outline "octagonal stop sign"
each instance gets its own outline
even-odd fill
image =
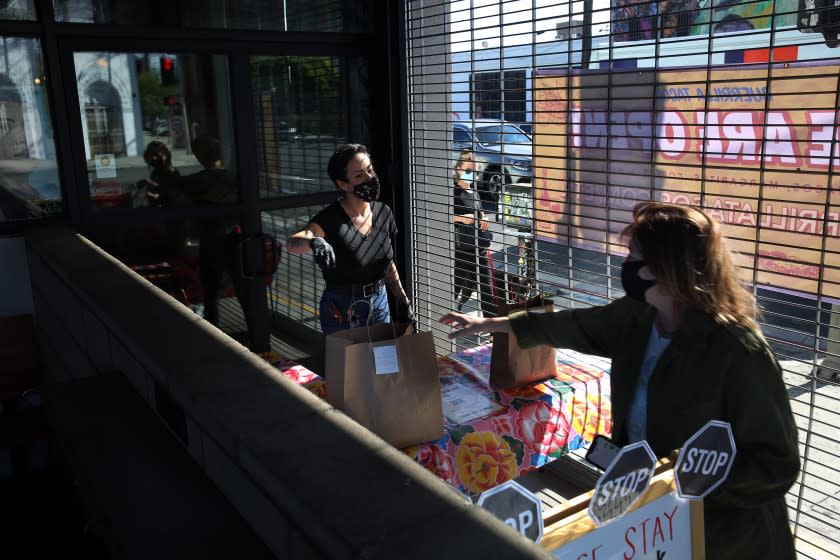
[[[589,505],[589,515],[599,525],[606,523],[626,513],[647,488],[653,475],[656,464],[656,458],[646,441],[642,441],[624,446],[598,481],[592,498]]]
[[[538,543],[543,535],[542,506],[540,500],[529,491],[511,479],[504,483],[484,492],[478,499],[477,504],[487,510],[526,537]]]
[[[678,495],[690,499],[702,499],[721,484],[727,477],[735,458],[736,448],[730,424],[726,422],[711,420],[690,438],[685,442],[674,469]]]

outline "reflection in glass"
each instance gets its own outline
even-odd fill
[[[229,94],[227,60],[224,56],[156,53],[75,52],[74,57],[84,147],[92,208],[99,211],[117,207],[141,210],[150,207],[170,208],[179,218],[169,221],[129,220],[125,223],[92,226],[85,233],[97,244],[188,305],[217,327],[223,325],[222,301],[243,294],[234,264],[236,248],[232,234],[240,220],[227,205],[237,199],[235,148]],[[226,215],[199,214],[208,207],[226,208]]]
[[[339,59],[327,57],[252,57],[251,62],[252,83],[258,132],[257,140],[259,184],[261,197],[274,197],[331,191],[335,189],[326,172],[327,163],[336,146],[348,141],[367,142],[367,135],[361,125],[351,139],[346,137],[349,122],[344,108],[348,106],[358,107],[354,121],[365,121],[364,114],[368,105],[366,91],[363,87],[347,92],[343,86],[345,66]],[[367,66],[360,60],[354,60],[350,66]]]
[[[173,3],[159,0],[152,0],[145,2],[127,2],[123,0],[53,0],[57,20],[66,22],[147,25],[198,28],[271,30],[269,31],[367,32],[372,30],[372,0],[286,0],[282,2],[266,2],[262,0],[244,0],[235,2],[207,3],[196,0]]]
[[[197,172],[202,168],[192,153],[191,144],[196,137],[204,135],[219,139],[222,149],[221,161],[228,170],[235,171],[233,134],[227,80],[217,78],[227,76],[227,62],[224,56],[154,53],[76,52],[74,56],[82,122],[83,139],[91,192],[91,203],[94,209],[172,205],[175,199],[158,176],[162,173],[143,157],[152,145],[160,144],[166,150],[168,163],[182,176]],[[207,89],[211,83],[217,89]]]
[[[40,42],[35,39],[12,37],[0,37],[0,221],[36,219],[62,211],[60,184],[56,164],[54,140],[45,80]]]
[[[36,14],[33,0],[7,0],[0,3],[0,20],[36,20]]]

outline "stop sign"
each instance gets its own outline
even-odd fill
[[[642,441],[625,446],[621,450],[599,480],[589,505],[589,515],[599,525],[606,523],[626,513],[638,499],[647,488],[653,475],[656,464],[656,458],[646,441]]]
[[[511,480],[484,492],[479,498],[476,504],[487,510],[526,537],[538,543],[543,535],[542,505],[539,499],[515,481]]]
[[[675,474],[678,496],[690,499],[702,499],[721,484],[727,477],[735,458],[736,449],[730,423],[712,420],[685,442],[675,466]]]

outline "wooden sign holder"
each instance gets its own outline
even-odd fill
[[[591,518],[588,512],[589,503],[594,494],[594,489],[571,499],[560,508],[554,510],[545,519],[544,536],[539,544],[548,552],[554,551],[592,532],[601,530]],[[670,493],[677,494],[673,471],[674,461],[666,458],[658,463],[656,473],[648,488],[638,501],[627,513],[634,511]],[[691,560],[705,560],[705,545],[703,507],[703,500],[689,500],[691,555]],[[611,523],[620,523],[619,519]]]

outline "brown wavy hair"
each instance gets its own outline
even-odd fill
[[[711,315],[719,322],[733,324],[754,330],[758,330],[755,298],[741,283],[731,253],[727,247],[718,222],[700,209],[688,206],[657,202],[642,202],[633,209],[633,222],[625,228],[622,234],[623,239],[638,249],[659,284],[663,286],[678,304],[698,309]]]

